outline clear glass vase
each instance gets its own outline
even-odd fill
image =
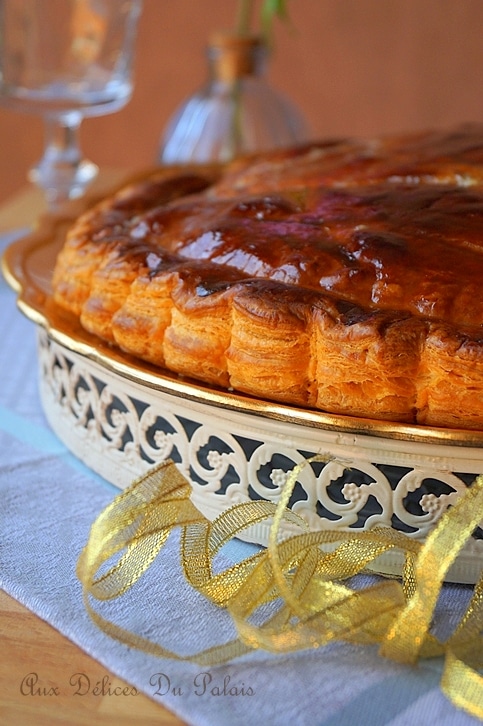
[[[260,38],[220,34],[212,38],[208,48],[208,79],[205,85],[184,102],[169,121],[162,139],[159,154],[159,161],[164,164],[198,162],[227,161],[241,154],[282,147],[305,141],[308,137],[307,126],[301,114],[284,96],[271,87],[266,78],[267,47]]]

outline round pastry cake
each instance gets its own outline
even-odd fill
[[[242,158],[226,165],[155,170],[109,196],[79,217],[69,230],[52,278],[55,301],[78,317],[84,329],[136,357],[204,383],[271,400],[332,413],[441,427],[483,430],[483,126],[469,125],[447,132],[435,131],[375,139],[338,139]]]

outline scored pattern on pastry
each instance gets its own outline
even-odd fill
[[[430,132],[368,140],[334,140],[243,158],[223,167],[160,169],[122,189],[82,215],[71,227],[57,262],[53,280],[55,302],[77,315],[85,329],[135,356],[185,376],[266,399],[341,414],[394,421],[470,429],[483,428],[483,126],[469,125],[447,132]]]

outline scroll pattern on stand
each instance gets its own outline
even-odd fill
[[[133,386],[130,381],[122,381],[88,359],[64,348],[40,329],[39,336],[39,354],[41,377],[41,395],[47,416],[55,431],[71,450],[93,469],[122,489],[155,464],[172,459],[191,483],[194,503],[211,519],[233,504],[256,499],[277,502],[283,485],[294,467],[317,454],[317,450],[306,450],[306,441],[292,429],[287,437],[272,432],[268,421],[253,427],[238,423],[230,434],[215,407],[203,416],[190,409],[190,402],[163,392]],[[424,539],[446,509],[453,504],[479,472],[459,473],[435,466],[433,456],[411,465],[406,461],[382,462],[375,457],[367,460],[360,452],[341,447],[342,453],[335,452],[333,462],[304,466],[289,506],[307,520],[312,530],[325,529],[358,531],[380,525],[398,529],[419,540]],[[469,544],[470,554],[481,554],[481,541],[476,539]],[[263,540],[267,532],[247,532],[247,540]]]

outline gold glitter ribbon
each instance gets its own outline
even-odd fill
[[[483,476],[479,476],[455,505],[445,512],[423,545],[387,526],[360,532],[309,531],[307,523],[286,507],[301,469],[312,461],[327,461],[329,457],[316,456],[292,470],[277,505],[263,500],[235,505],[210,522],[191,504],[191,487],[171,460],[155,467],[114,499],[93,524],[87,544],[79,557],[77,574],[82,584],[86,609],[95,623],[110,636],[153,655],[211,666],[229,661],[257,647],[280,653],[326,645],[335,639],[358,644],[379,644],[381,656],[410,665],[423,658],[445,656],[441,688],[454,705],[483,720],[483,643],[482,638],[483,576],[475,586],[472,598],[457,627],[444,643],[437,639],[431,631],[440,592],[449,569],[483,517]],[[227,609],[237,627],[237,639],[185,657],[105,619],[92,605],[92,600],[107,601],[124,595],[150,566],[175,528],[181,531],[181,566],[189,584],[219,607]],[[215,572],[215,558],[225,544],[252,525],[269,521],[271,525],[268,547],[220,572]],[[403,552],[405,560],[401,579],[375,578],[378,582],[363,588],[352,587],[347,582],[391,548]],[[282,537],[285,523],[299,533]]]

